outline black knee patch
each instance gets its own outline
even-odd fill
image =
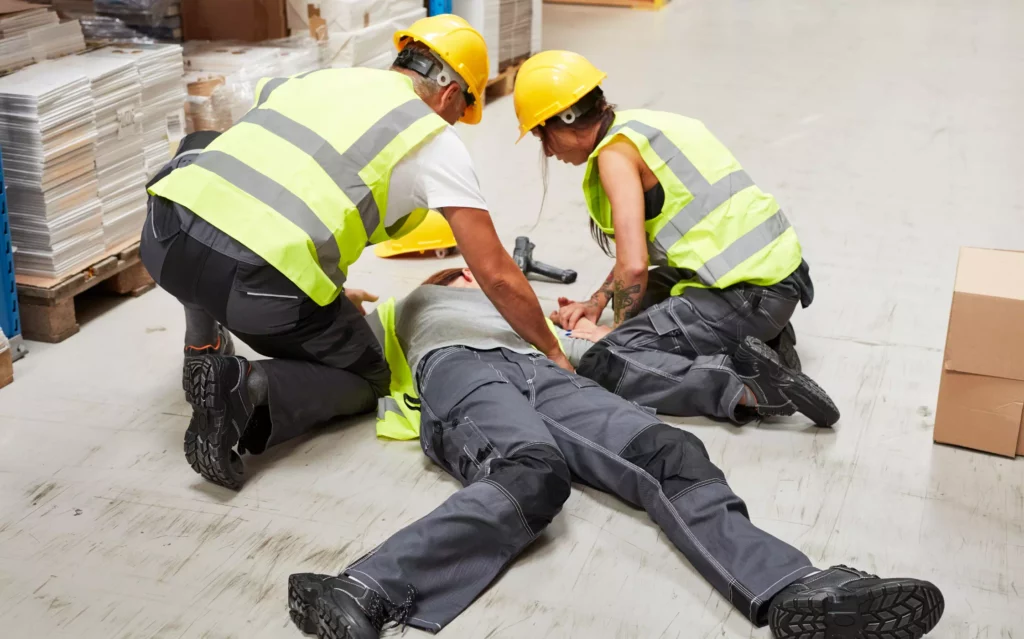
[[[500,485],[512,495],[517,502],[532,532],[536,534],[545,528],[559,512],[571,492],[571,476],[566,462],[560,453],[553,448],[538,445],[521,449],[510,457],[494,459],[490,462],[490,472],[488,479]]]
[[[650,427],[635,438],[621,454],[621,457],[642,468],[660,482],[666,495],[673,497],[691,486],[703,481],[715,479],[724,481],[724,474],[709,458],[706,448],[699,438],[688,432],[663,424],[657,424]]]
[[[606,342],[602,340],[594,344],[582,357],[576,370],[577,374],[590,379],[613,393],[622,376],[626,363],[621,359],[612,355]]]

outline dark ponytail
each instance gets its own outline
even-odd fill
[[[542,145],[541,152],[541,160],[543,191],[541,210],[546,198],[548,183],[548,159],[544,150],[547,131],[560,128],[582,130],[598,125],[598,134],[596,138],[596,143],[600,143],[604,138],[613,123],[615,116],[615,105],[611,104],[606,100],[600,87],[597,87],[577,102],[582,103],[592,102],[593,106],[585,113],[577,118],[574,122],[567,124],[557,117],[550,118],[545,124],[539,128]],[[604,254],[609,257],[615,257],[610,237],[601,230],[591,218],[589,225],[591,235]]]

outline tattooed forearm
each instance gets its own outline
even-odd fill
[[[615,272],[613,268],[599,289],[590,297],[590,302],[603,308],[613,299],[614,291],[614,278]]]
[[[613,284],[614,290],[613,302],[614,322],[616,326],[624,321],[633,317],[641,311],[642,288],[641,284],[635,284],[627,287],[622,280],[616,279]]]

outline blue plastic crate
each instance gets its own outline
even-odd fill
[[[11,342],[12,352],[15,359],[19,358],[24,352],[21,342],[21,329],[14,266],[14,260],[7,204],[7,195],[6,188],[2,175],[2,159],[0,159],[0,305],[0,327]]]
[[[452,0],[429,0],[428,7],[428,15],[432,16],[442,14],[452,13]]]

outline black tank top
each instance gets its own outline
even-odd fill
[[[661,214],[665,200],[665,193],[661,184],[657,183],[656,185],[644,193],[644,212],[645,220],[649,221]]]

